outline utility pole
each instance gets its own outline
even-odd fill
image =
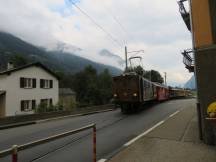
[[[128,64],[127,53],[127,46],[125,46],[125,62],[126,66],[125,70],[126,72],[128,68]]]
[[[128,54],[131,53],[140,53],[140,52],[144,53],[144,50],[133,51],[129,51],[128,53],[127,48],[127,46],[125,46],[125,62],[126,66],[125,70],[129,69],[128,68]]]
[[[152,81],[152,70],[150,70],[150,81]]]
[[[167,84],[166,79],[167,75],[167,74],[168,73],[164,72],[165,84],[166,86]]]

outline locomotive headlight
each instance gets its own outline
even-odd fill
[[[117,94],[112,95],[115,97],[117,97]]]
[[[137,97],[137,93],[133,93],[133,96],[136,97]]]

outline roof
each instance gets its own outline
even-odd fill
[[[5,94],[7,92],[5,91],[0,90],[0,96]]]
[[[6,74],[8,75],[14,72],[27,68],[34,66],[40,67],[45,70],[45,71],[49,73],[55,77],[59,80],[60,78],[59,76],[47,67],[41,63],[39,62],[36,62],[32,63],[22,66],[15,68],[10,69],[8,70],[2,71],[1,70],[0,75],[4,75]]]
[[[76,93],[72,90],[69,88],[59,88],[59,94],[62,95],[75,95]]]

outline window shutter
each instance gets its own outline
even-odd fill
[[[33,88],[36,88],[36,79],[34,77],[33,82]]]
[[[24,88],[24,78],[22,76],[20,79],[20,88]]]
[[[40,79],[40,88],[44,88],[44,79]]]
[[[51,98],[49,101],[49,106],[53,106],[53,102]]]
[[[24,101],[22,99],[21,104],[21,111],[24,111]]]
[[[53,88],[53,80],[50,80],[50,88]]]
[[[32,100],[32,109],[33,111],[36,107],[36,100]]]

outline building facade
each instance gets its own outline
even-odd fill
[[[62,106],[65,109],[63,110],[69,111],[73,110],[76,106],[76,93],[72,90],[69,88],[60,88],[59,91],[59,102]]]
[[[38,105],[43,104],[49,106],[57,104],[59,99],[59,78],[50,70],[40,63],[35,63],[27,65],[17,68],[12,68],[2,72],[0,72],[0,117],[26,114],[30,114],[34,113]]]

